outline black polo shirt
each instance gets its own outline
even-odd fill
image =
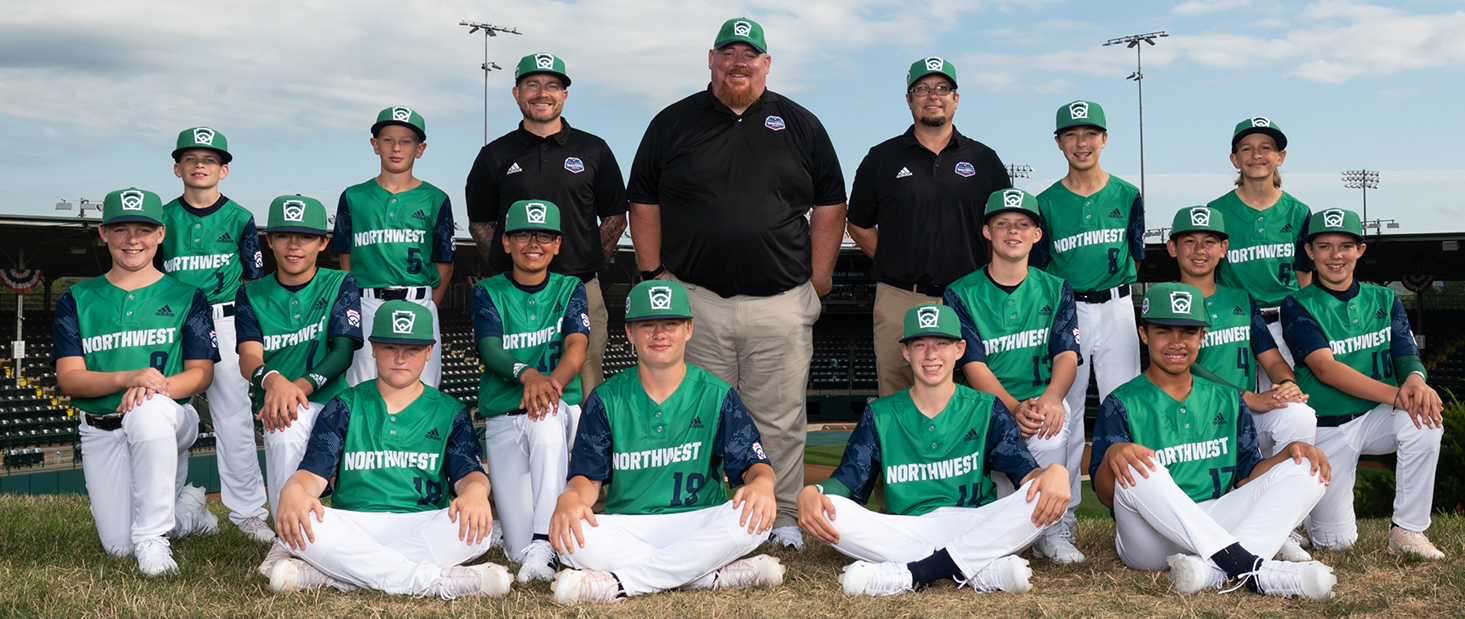
[[[872,275],[875,280],[898,286],[916,284],[947,285],[989,262],[982,233],[984,205],[992,192],[1012,187],[1007,171],[993,149],[954,130],[950,141],[938,155],[917,142],[913,125],[907,132],[871,148],[857,170],[849,202],[848,221],[859,228],[879,227],[877,248],[873,260]]]
[[[606,264],[600,239],[598,219],[624,214],[628,206],[623,178],[615,157],[605,141],[596,136],[573,128],[561,117],[563,130],[544,139],[520,127],[482,147],[468,176],[465,191],[466,208],[471,222],[496,222],[490,250],[490,266],[497,271],[508,271],[512,266],[512,260],[503,249],[501,238],[508,208],[517,200],[536,199],[547,200],[560,208],[563,240],[560,252],[551,262],[550,271],[570,275],[593,275]]]
[[[632,202],[661,206],[661,261],[674,275],[726,297],[737,295],[769,296],[797,287],[811,278],[812,268],[808,213],[811,207],[844,204],[846,195],[837,156],[826,130],[810,111],[768,90],[740,116],[716,99],[710,88],[668,106],[653,119],[643,138],[632,167],[628,189]]]

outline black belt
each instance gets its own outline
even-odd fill
[[[1260,310],[1261,313],[1266,323],[1269,324],[1277,323],[1280,319],[1280,312],[1279,308],[1265,308]]]
[[[83,417],[84,421],[89,425],[100,430],[109,431],[120,429],[123,424],[123,415],[116,415],[100,416],[87,413]]]
[[[1115,298],[1121,298],[1128,297],[1131,293],[1130,285],[1126,284],[1112,289],[1108,289],[1089,292],[1079,292],[1075,291],[1073,294],[1076,301],[1094,304],[1107,302]]]
[[[389,287],[369,288],[367,289],[375,299],[386,301],[391,300],[422,300],[431,297],[431,287],[419,286],[417,287]],[[419,298],[413,298],[414,291],[423,291],[427,291]]]
[[[1360,413],[1332,416],[1317,416],[1317,427],[1338,427],[1367,414],[1370,411],[1365,411]]]
[[[510,416],[523,415],[527,414],[527,410],[520,408],[508,411],[503,414],[505,416]]]
[[[937,297],[942,297],[947,287],[942,285],[915,283],[893,282],[882,282],[889,286],[905,291],[915,292],[926,296]]]

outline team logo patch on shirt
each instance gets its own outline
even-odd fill
[[[648,296],[651,309],[656,310],[671,310],[672,291],[670,287],[666,286],[651,286],[648,291]]]
[[[573,157],[567,157],[564,163],[564,168],[569,171],[577,174],[584,171],[585,169],[583,162],[579,158]]]
[[[168,305],[165,305],[156,311],[155,316],[164,317],[174,317],[175,315],[171,309]]]
[[[703,424],[699,416],[695,416],[691,423],[689,427],[692,429],[700,429],[704,428]]]
[[[1072,330],[1074,341],[1076,345],[1080,343],[1080,330],[1076,328]]]
[[[918,324],[920,328],[936,328],[938,325],[939,311],[936,307],[929,306],[921,308],[917,311]]]
[[[1341,209],[1329,209],[1323,212],[1323,221],[1325,226],[1331,228],[1337,228],[1342,227],[1345,218],[1344,213]]]
[[[143,209],[144,194],[138,190],[129,190],[121,193],[120,196],[122,210],[127,211],[139,211]]]
[[[1184,291],[1172,291],[1170,294],[1170,301],[1172,312],[1182,314],[1189,314],[1192,306],[1192,296],[1190,292]]]
[[[580,315],[580,319],[582,326],[588,329],[590,326],[590,320],[587,314],[583,313]]]
[[[355,310],[347,310],[346,314],[348,324],[353,327],[359,327],[361,323],[361,320],[359,312]]]
[[[282,213],[285,220],[295,222],[303,222],[305,202],[297,200],[287,200],[282,205]]]
[[[506,170],[506,175],[522,172],[522,168],[515,162]]]
[[[437,441],[442,440],[437,428],[433,428],[424,435],[424,440],[430,440]]]
[[[1052,309],[1050,305],[1045,305],[1039,310],[1039,315],[1044,316],[1048,316],[1052,315]]]
[[[913,176],[912,172],[906,167],[902,167],[902,169],[897,173],[896,177],[897,179],[902,178]]]
[[[1210,212],[1209,208],[1203,207],[1196,207],[1191,209],[1190,216],[1191,224],[1195,226],[1209,226]]]
[[[397,334],[411,334],[415,323],[416,314],[408,310],[394,311],[391,319],[392,323],[393,332]]]
[[[206,127],[198,127],[193,130],[193,135],[195,144],[212,145],[216,133],[213,129]]]
[[[1117,207],[1110,212],[1109,217],[1114,218],[1122,218],[1123,215],[1120,209]]]
[[[1070,116],[1071,120],[1078,120],[1087,119],[1089,116],[1089,107],[1087,102],[1077,101],[1070,104],[1069,107]]]
[[[775,131],[780,131],[786,128],[785,122],[780,116],[769,115],[765,121],[765,127]]]
[[[963,439],[963,441],[975,441],[980,439],[979,435],[973,427],[966,434]]]
[[[540,224],[545,223],[547,208],[543,203],[534,202],[526,205],[526,214],[528,223],[536,223]]]
[[[217,243],[232,243],[234,242],[231,235],[227,231],[216,240]]]
[[[970,177],[975,175],[975,170],[973,165],[968,162],[961,161],[957,163],[955,167],[955,173],[960,176],[965,177]]]
[[[262,254],[260,251],[256,251],[254,255],[254,266],[258,269],[262,269],[263,265]]]
[[[751,446],[753,451],[759,460],[767,460],[767,457],[764,451],[759,442],[754,442]]]

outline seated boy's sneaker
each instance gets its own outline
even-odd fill
[[[552,581],[558,565],[558,556],[549,542],[544,540],[534,540],[525,548],[520,557],[521,566],[517,576],[518,580],[521,584],[527,584],[535,580]]]
[[[1271,596],[1288,598],[1299,595],[1314,601],[1324,601],[1333,597],[1332,589],[1337,581],[1332,568],[1316,561],[1297,563],[1278,561],[1263,561],[1257,571],[1247,574],[1242,578],[1255,576],[1259,592]]]
[[[473,596],[499,597],[508,593],[513,579],[505,567],[492,563],[485,563],[471,566],[454,566],[443,568],[437,584],[437,593],[442,599],[449,600],[459,597]]]
[[[1179,593],[1189,595],[1207,589],[1219,589],[1225,584],[1227,577],[1226,573],[1203,558],[1195,555],[1175,554],[1166,558],[1170,568],[1166,575]]]
[[[845,567],[839,579],[846,595],[890,596],[913,590],[913,577],[906,564],[895,562],[876,563],[863,561],[858,561]]]
[[[135,545],[134,552],[138,562],[139,570],[148,577],[156,577],[177,574],[179,570],[178,566],[172,556],[170,543],[167,538],[161,536],[154,538],[147,538]]]
[[[274,532],[265,522],[261,517],[250,517],[237,525],[237,528],[248,537],[257,542],[264,544],[271,544],[276,540],[276,536]]]
[[[1302,548],[1300,541],[1302,537],[1298,531],[1294,530],[1289,535],[1279,550],[1275,558],[1280,561],[1297,562],[1304,562],[1313,560],[1311,555]]]
[[[1445,559],[1444,553],[1436,548],[1424,533],[1412,531],[1396,526],[1391,526],[1388,537],[1388,551],[1392,554],[1405,554],[1431,560]]]
[[[798,526],[786,526],[772,529],[769,543],[798,551],[804,550],[804,542],[802,534]]]
[[[1300,525],[1288,535],[1291,539],[1295,540],[1299,547],[1305,550],[1311,549],[1312,545],[1310,538],[1303,532],[1303,528]]]
[[[759,585],[778,586],[782,584],[786,567],[781,565],[778,559],[765,554],[734,561],[713,573],[714,581],[710,588],[715,590],[724,589],[742,589]]]
[[[270,578],[271,572],[278,561],[291,559],[292,555],[288,547],[284,543],[277,540],[271,547],[263,561],[257,568],[260,575],[267,579]]]
[[[319,589],[329,584],[332,579],[328,576],[313,566],[299,559],[290,558],[278,561],[271,570],[268,588],[275,593],[283,593]]]
[[[1014,555],[1009,555],[995,560],[963,583],[978,592],[989,592],[1002,591],[1013,594],[1021,594],[1033,589],[1030,580],[1032,573],[1027,560]]]
[[[573,605],[581,603],[597,603],[614,602],[626,597],[619,582],[611,572],[595,570],[583,570],[567,569],[555,574],[552,586],[552,602],[561,605]]]
[[[1060,530],[1053,533],[1051,528],[1049,533],[1042,535],[1032,546],[1034,556],[1048,559],[1056,563],[1063,564],[1081,563],[1086,561],[1086,556],[1073,545],[1068,530]]]

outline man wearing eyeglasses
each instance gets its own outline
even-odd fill
[[[549,268],[551,272],[577,278],[584,284],[591,319],[589,345],[579,379],[586,394],[603,380],[601,361],[606,340],[608,316],[597,274],[614,256],[616,245],[626,227],[627,198],[622,173],[611,150],[603,139],[571,126],[561,115],[571,82],[563,59],[543,52],[522,57],[515,71],[516,83],[511,91],[524,117],[517,128],[482,147],[467,178],[465,196],[472,237],[494,272],[508,272],[514,267],[501,239],[509,206],[520,200],[533,199],[555,203],[561,211],[562,247]]]
[[[914,122],[905,133],[872,147],[857,171],[849,202],[848,234],[873,261],[872,277],[877,281],[874,315],[875,347],[880,396],[887,396],[912,386],[912,367],[903,359],[899,344],[904,314],[914,306],[940,304],[946,286],[989,262],[982,235],[984,204],[993,192],[1012,187],[1001,160],[991,148],[958,132],[952,122],[959,103],[955,65],[936,56],[916,60],[908,71],[906,100]]]

